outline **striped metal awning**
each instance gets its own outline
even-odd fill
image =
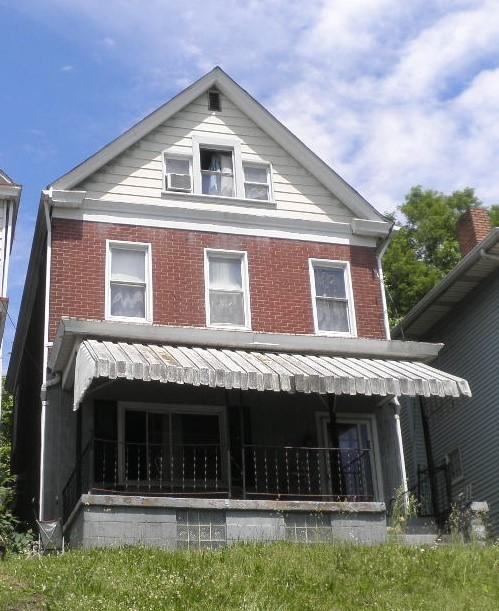
[[[216,348],[190,347],[84,340],[80,345],[76,357],[74,391],[74,407],[77,409],[90,385],[98,378],[152,381],[218,388],[265,391],[331,394],[395,396],[408,395],[451,397],[472,396],[466,380],[446,373],[420,362],[365,358],[360,358],[273,352],[263,352]]]

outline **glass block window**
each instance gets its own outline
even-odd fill
[[[312,513],[290,512],[284,514],[285,530],[285,540],[304,543],[312,543],[331,542],[333,538],[331,520],[329,514],[319,513]]]
[[[226,517],[224,511],[196,510],[177,510],[177,547],[187,549],[216,549],[226,545]]]

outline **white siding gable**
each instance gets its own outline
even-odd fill
[[[243,161],[263,161],[272,164],[275,207],[270,206],[273,215],[290,218],[344,222],[349,223],[355,215],[280,146],[257,126],[225,96],[221,95],[222,113],[208,111],[208,97],[206,92],[119,156],[74,188],[87,191],[87,198],[121,202],[144,203],[162,199],[163,183],[162,153],[166,148],[172,153],[192,155],[192,137],[197,136],[204,138],[223,135],[236,137],[241,140],[241,150]],[[228,202],[225,204],[209,202],[202,206],[231,209],[243,208],[245,212],[251,212],[251,206]],[[177,198],[188,206],[189,196],[181,194]],[[255,212],[261,211],[263,204],[255,206]]]

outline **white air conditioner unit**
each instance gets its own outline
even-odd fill
[[[191,176],[188,174],[166,173],[166,189],[172,191],[191,192]]]

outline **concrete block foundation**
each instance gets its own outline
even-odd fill
[[[344,503],[301,501],[277,501],[151,497],[108,495],[83,495],[64,527],[66,539],[72,548],[87,548],[135,545],[157,547],[170,550],[186,548],[193,549],[205,548],[214,549],[239,542],[273,542],[282,540],[311,543],[328,542],[346,542],[369,545],[385,542],[387,533],[385,507],[384,503]]]

